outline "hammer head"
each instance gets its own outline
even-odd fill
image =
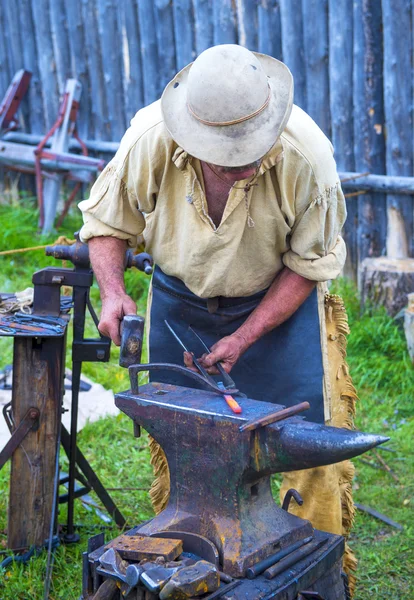
[[[136,315],[128,315],[123,318],[121,326],[121,339],[120,356],[119,365],[126,368],[134,364],[137,364],[141,362],[141,357],[144,333],[145,318]]]

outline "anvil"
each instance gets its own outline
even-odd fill
[[[234,577],[244,577],[247,568],[288,545],[314,533],[311,524],[285,511],[274,502],[271,492],[270,477],[274,473],[304,469],[335,463],[359,455],[383,442],[388,438],[308,422],[297,416],[250,431],[240,431],[240,426],[255,419],[266,416],[284,407],[247,398],[239,399],[243,409],[242,414],[234,414],[228,407],[222,397],[213,392],[158,383],[150,383],[137,390],[116,394],[116,405],[136,423],[148,431],[164,450],[170,471],[170,499],[164,511],[138,529],[138,534],[149,535],[162,531],[181,531],[199,534],[211,540],[217,547],[224,572]]]

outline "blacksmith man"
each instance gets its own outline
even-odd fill
[[[156,262],[151,291],[149,347],[151,361],[182,362],[180,348],[164,326],[167,318],[185,340],[191,324],[213,349],[200,360],[213,374],[218,360],[232,376],[238,388],[252,398],[289,405],[308,400],[312,406],[305,416],[312,421],[350,427],[355,396],[344,359],[344,335],[347,331],[346,317],[339,298],[327,295],[325,282],[337,277],[345,263],[345,245],[340,233],[347,214],[330,142],[307,114],[293,104],[293,78],[286,65],[272,58],[232,44],[207,49],[168,84],[160,100],[137,112],[114,157],[94,185],[89,199],[79,204],[85,219],[80,238],[89,243],[90,255],[102,296],[101,332],[120,344],[119,324],[124,315],[136,314],[136,305],[125,292],[123,263],[126,246],[136,247],[138,236],[144,231],[146,248]],[[350,487],[353,467],[349,462],[285,475],[282,493],[294,486],[304,497],[304,507],[295,511],[320,529],[347,535],[354,515]],[[168,497],[168,469],[155,442],[151,443],[157,478],[152,491],[156,510],[162,509]],[[189,386],[191,380],[158,375],[155,379]],[[354,568],[354,559],[347,550],[345,569]],[[186,365],[191,367],[191,356],[185,356]]]

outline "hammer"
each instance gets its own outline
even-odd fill
[[[143,317],[136,315],[128,315],[123,318],[121,325],[121,340],[119,364],[123,367],[127,368],[133,364],[137,364],[141,362],[141,357],[143,341],[145,320]]]

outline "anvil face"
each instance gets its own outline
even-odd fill
[[[128,392],[116,394],[116,405],[137,423],[145,428],[162,447],[166,455],[170,472],[170,500],[165,510],[140,529],[140,533],[149,534],[167,530],[191,532],[205,536],[217,546],[224,571],[235,577],[243,577],[248,567],[287,545],[313,534],[311,524],[284,511],[273,501],[270,486],[270,475],[276,472],[314,467],[340,461],[360,453],[379,442],[377,437],[323,426],[303,421],[299,416],[257,430],[240,432],[239,427],[247,422],[275,412],[283,406],[243,398],[239,400],[243,411],[240,415],[233,414],[223,398],[211,392],[163,384],[152,383],[142,387],[137,396]]]

